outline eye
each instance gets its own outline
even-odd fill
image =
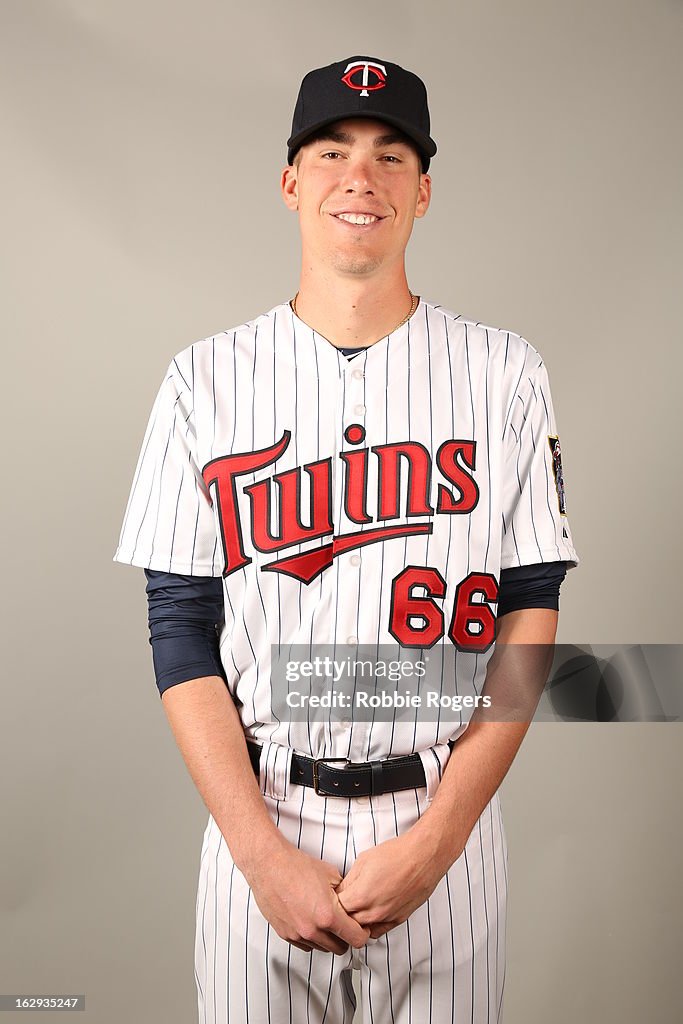
[[[320,155],[323,157],[340,157],[341,155],[339,152],[335,151],[326,151],[328,152],[324,152]]]
[[[386,154],[381,158],[384,160],[390,161],[394,163],[401,163],[401,159],[391,154]]]

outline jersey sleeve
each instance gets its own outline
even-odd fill
[[[542,562],[565,561],[568,569],[579,565],[579,558],[574,546],[568,517],[561,449],[546,366],[541,362],[518,388],[509,411],[504,434],[504,464],[501,569]]]
[[[190,575],[219,576],[222,572],[212,500],[197,463],[195,422],[191,388],[187,381],[191,377],[182,374],[175,358],[169,366],[153,405],[144,436],[113,561],[165,572]]]

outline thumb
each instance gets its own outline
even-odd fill
[[[351,914],[355,911],[361,908],[363,904],[361,900],[354,896],[353,889],[353,883],[347,883],[346,889],[340,892],[341,887],[336,890],[338,900],[342,908],[347,914]]]
[[[336,910],[339,917],[339,927],[334,929],[336,934],[351,943],[357,941],[362,937],[369,938],[371,934],[371,930],[369,926],[362,924],[354,918],[352,914],[348,913],[342,902],[338,899],[337,901]]]
[[[340,882],[334,887],[337,893],[343,892],[349,889],[356,881],[357,872],[354,864],[344,877],[340,876]]]

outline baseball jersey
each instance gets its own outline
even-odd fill
[[[306,720],[273,715],[271,679],[273,653],[295,647],[347,651],[358,647],[428,653],[433,667],[455,665],[456,685],[480,692],[494,641],[496,602],[501,569],[542,562],[578,563],[567,515],[561,452],[547,371],[539,352],[520,334],[474,322],[423,298],[407,323],[350,359],[295,315],[287,301],[243,325],[194,342],[172,358],[153,405],[136,468],[114,560],[160,571],[223,578],[225,615],[220,634],[221,662],[247,736],[261,741],[274,756],[292,749],[317,757],[346,757],[355,762],[404,755],[435,746],[445,749],[467,726],[467,711],[357,719],[322,715]],[[281,777],[289,773],[285,755]]]

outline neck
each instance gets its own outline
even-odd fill
[[[302,270],[301,281],[296,301],[296,311],[299,318],[338,348],[371,345],[390,334],[410,311],[412,298],[403,268],[401,274],[383,281],[376,277],[357,279],[333,275],[321,279],[318,274],[315,278]]]

